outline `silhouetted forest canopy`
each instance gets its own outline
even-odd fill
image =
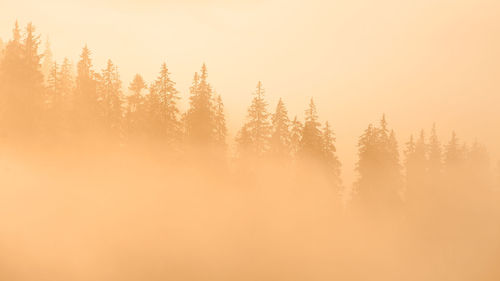
[[[74,186],[81,187],[92,196],[107,196],[88,187],[109,185],[110,202],[129,192],[143,213],[129,219],[136,225],[141,219],[167,223],[158,213],[170,215],[173,223],[185,226],[172,215],[183,212],[187,220],[211,215],[217,218],[234,227],[233,238],[240,240],[243,252],[267,240],[271,248],[281,242],[298,245],[318,239],[328,245],[328,253],[321,252],[319,245],[311,246],[311,256],[317,257],[313,249],[340,267],[332,276],[352,276],[352,280],[499,280],[498,263],[500,225],[500,169],[480,142],[466,143],[453,131],[445,141],[438,138],[438,128],[434,123],[403,139],[391,128],[389,117],[382,113],[360,133],[357,144],[356,181],[351,185],[342,180],[341,165],[336,146],[335,123],[321,119],[313,98],[304,107],[304,120],[288,111],[286,101],[280,98],[277,104],[268,104],[264,83],[257,81],[254,89],[248,89],[250,100],[244,121],[233,138],[229,139],[223,96],[210,83],[208,66],[204,64],[193,76],[191,86],[185,92],[177,88],[167,64],[160,61],[156,79],[147,81],[139,74],[125,84],[120,78],[118,66],[109,59],[102,70],[93,65],[92,50],[84,45],[75,65],[67,58],[55,62],[48,42],[43,50],[41,39],[32,23],[22,29],[16,21],[10,40],[0,42],[0,158],[8,159],[7,155],[22,155],[21,161],[36,157],[38,166],[57,167],[53,173],[61,177],[62,195]],[[388,248],[387,263],[404,267],[405,279],[390,269],[377,267],[377,261]],[[370,279],[343,260],[375,265],[367,271],[388,278]],[[178,204],[172,200],[168,204],[143,197],[142,191],[164,198],[181,198]],[[346,256],[333,258],[332,251],[346,251],[345,244],[357,249]],[[117,228],[130,235],[127,217],[127,228],[115,221]],[[422,271],[413,269],[414,264],[430,266]],[[454,275],[442,268],[462,268]],[[180,108],[181,99],[188,101],[188,109]],[[269,237],[267,230],[274,228],[277,237]],[[244,220],[231,218],[231,211]],[[124,266],[124,272],[138,270]],[[76,159],[85,159],[79,167]],[[214,188],[208,192],[199,186]],[[76,178],[72,172],[81,169]],[[478,272],[486,274],[476,279]],[[211,200],[198,199],[205,196]]]
[[[189,94],[189,108],[183,112],[179,107],[179,100],[183,97],[172,80],[166,63],[161,63],[156,80],[147,83],[139,73],[126,87],[122,83],[117,66],[109,59],[104,69],[98,70],[92,65],[92,52],[87,46],[83,47],[78,61],[75,66],[66,57],[60,62],[54,61],[49,42],[42,53],[40,37],[30,22],[22,31],[16,21],[10,41],[0,43],[0,100],[1,104],[0,135],[3,146],[38,144],[49,147],[79,144],[83,147],[112,146],[123,148],[153,144],[160,146],[154,148],[177,154],[199,148],[219,161],[235,164],[256,165],[260,159],[274,160],[287,165],[306,163],[320,170],[330,181],[333,188],[341,190],[341,164],[336,154],[334,130],[329,122],[321,122],[313,99],[305,107],[305,120],[290,119],[286,104],[281,98],[272,109],[266,101],[265,90],[261,81],[257,83],[245,122],[239,130],[234,141],[228,140],[226,121],[222,96],[216,93],[209,81],[207,65],[203,64],[199,72],[195,72]],[[424,130],[404,143],[401,156],[396,134],[389,126],[385,114],[377,124],[370,124],[359,138],[358,161],[355,168],[359,175],[351,194],[362,200],[375,201],[382,205],[391,206],[436,192],[435,186],[445,181],[455,185],[475,185],[474,192],[491,190],[495,186],[494,175],[490,174],[489,159],[485,147],[475,141],[472,146],[460,141],[454,131],[448,142],[443,146],[437,136],[435,124],[427,135]],[[234,149],[227,148],[234,144]]]

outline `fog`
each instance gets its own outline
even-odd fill
[[[179,160],[137,151],[118,151],[109,152],[33,153],[29,156],[3,152],[1,166],[0,213],[2,224],[0,235],[0,273],[3,280],[166,280],[333,280],[497,280],[500,243],[498,192],[476,197],[452,195],[438,201],[424,200],[414,209],[398,208],[377,212],[342,204],[340,196],[314,171],[296,170],[265,163],[256,168],[231,169],[227,166],[186,158]]]

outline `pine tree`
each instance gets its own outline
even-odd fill
[[[215,136],[215,141],[217,145],[221,148],[225,149],[226,145],[226,140],[227,130],[225,117],[224,112],[224,105],[222,101],[221,95],[217,95],[217,97],[214,104],[215,106],[214,110]]]
[[[43,74],[45,78],[45,82],[47,83],[48,82],[48,78],[52,69],[54,62],[52,53],[50,45],[50,41],[48,37],[47,37],[45,45],[45,50],[43,54],[42,71]]]
[[[467,182],[469,186],[474,186],[474,189],[468,190],[471,192],[478,192],[478,193],[486,191],[489,186],[490,177],[489,173],[490,169],[490,160],[488,152],[484,145],[480,144],[477,140],[475,140],[467,154],[466,158],[467,164],[465,168],[467,172],[466,174],[468,177]]]
[[[293,156],[297,156],[297,154],[300,149],[300,145],[302,137],[303,127],[302,123],[298,120],[297,116],[295,116],[293,121],[291,123],[290,135],[290,139],[291,151]]]
[[[90,57],[91,53],[87,46],[83,47],[79,62],[77,64],[77,73],[75,83],[74,104],[73,108],[74,118],[74,129],[79,132],[85,134],[90,133],[100,126],[99,120],[100,114],[99,109],[97,87],[97,81],[98,75],[92,70],[92,61]]]
[[[18,24],[16,21],[13,31],[13,39],[9,41],[4,52],[2,60],[0,64],[0,92],[2,92],[0,103],[1,118],[3,134],[15,137],[30,137],[39,132],[40,125],[40,120],[42,115],[43,91],[43,77],[40,70],[40,60],[41,56],[38,52],[39,38],[35,33],[35,28],[30,22],[27,26],[24,38],[21,38],[21,32]]]
[[[136,137],[142,134],[145,126],[146,126],[146,117],[145,98],[142,92],[147,89],[147,85],[141,75],[136,74],[132,82],[130,83],[129,88],[131,95],[127,96],[126,118],[127,130],[127,135],[130,137]]]
[[[416,176],[416,161],[416,157],[415,153],[416,147],[413,137],[413,135],[411,135],[409,140],[406,144],[406,147],[404,152],[405,156],[405,160],[404,165],[405,166],[407,189],[411,189],[415,178]]]
[[[312,98],[308,108],[305,112],[305,121],[303,129],[299,152],[298,153],[300,158],[307,159],[321,159],[322,153],[322,139],[320,127],[320,123],[318,121],[318,116],[316,107]]]
[[[269,142],[271,130],[271,126],[269,120],[269,114],[267,111],[267,104],[264,99],[264,90],[260,81],[259,81],[257,85],[251,105],[248,109],[247,120],[242,129],[246,132],[239,135],[244,135],[248,132],[251,142],[250,140],[251,146],[244,149],[250,149],[250,151],[254,156],[259,157],[263,156],[269,149]]]
[[[328,177],[332,182],[335,187],[339,188],[341,184],[340,171],[341,173],[341,164],[336,154],[335,139],[333,132],[328,122],[326,122],[322,132],[322,147],[323,161],[326,168],[327,173]]]
[[[431,134],[429,140],[429,153],[428,158],[429,180],[432,182],[438,182],[441,176],[443,163],[442,162],[442,151],[440,142],[439,142],[436,130],[436,126],[434,123],[431,130]]]
[[[388,210],[400,206],[401,202],[400,194],[402,189],[401,168],[399,161],[399,153],[398,146],[395,134],[393,130],[389,130],[385,115],[381,119],[379,128],[369,125],[362,136],[360,138],[358,143],[359,157],[356,167],[359,177],[355,184],[357,195],[365,207],[375,210]]]
[[[289,129],[290,123],[287,110],[281,98],[280,98],[277,105],[275,112],[272,116],[272,129],[270,143],[270,152],[272,156],[279,159],[283,159],[287,158],[290,154],[290,133]]]
[[[445,164],[446,172],[449,174],[454,174],[458,172],[462,163],[463,157],[463,148],[460,147],[459,140],[456,134],[453,130],[451,138],[449,142],[445,147]]]
[[[177,104],[179,99],[178,92],[175,87],[175,83],[170,78],[170,74],[166,65],[164,62],[161,67],[159,75],[152,85],[152,90],[157,96],[157,102],[159,102],[157,110],[158,110],[159,123],[161,127],[159,132],[161,136],[163,136],[168,145],[177,142],[180,138],[180,130],[179,109]]]
[[[214,115],[212,101],[212,88],[208,82],[208,72],[205,64],[203,64],[200,77],[196,72],[190,92],[191,92],[190,99],[190,107],[185,118],[186,127],[185,129],[188,141],[192,144],[211,145],[215,142],[215,132],[216,132],[214,119]]]
[[[117,137],[121,134],[122,101],[121,80],[120,80],[117,68],[110,59],[108,61],[106,67],[98,77],[98,99],[100,107],[100,115],[105,131],[116,137]]]
[[[411,138],[411,142],[407,144],[407,150],[405,151],[406,159],[405,163],[406,177],[406,189],[407,193],[406,196],[410,202],[411,201],[421,200],[425,196],[430,196],[427,186],[428,185],[427,176],[427,146],[425,142],[425,134],[422,129],[417,141],[413,143],[413,138]]]

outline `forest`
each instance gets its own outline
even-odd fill
[[[157,79],[148,82],[138,73],[128,84],[121,81],[118,67],[110,59],[101,71],[93,66],[91,49],[84,45],[75,66],[68,58],[55,62],[49,46],[43,51],[40,36],[31,22],[22,29],[16,21],[10,40],[0,44],[0,146],[1,218],[10,221],[0,236],[0,248],[11,255],[10,262],[0,253],[0,274],[16,280],[80,280],[69,277],[76,269],[57,258],[52,259],[65,265],[21,271],[23,257],[16,248],[2,245],[1,241],[30,241],[41,252],[51,252],[49,244],[65,237],[77,237],[86,229],[94,242],[72,253],[82,259],[84,248],[104,249],[104,238],[112,246],[97,258],[89,258],[85,277],[106,276],[107,280],[135,280],[147,272],[149,280],[164,280],[169,277],[185,280],[215,279],[252,280],[258,278],[300,280],[418,280],[498,280],[500,271],[495,263],[500,257],[500,167],[480,142],[465,143],[452,131],[448,140],[438,140],[438,123],[398,142],[397,134],[390,126],[390,117],[382,113],[359,135],[355,182],[351,185],[342,180],[341,161],[337,155],[334,124],[321,120],[313,99],[304,108],[304,121],[288,112],[285,99],[274,105],[267,104],[264,84],[257,81],[245,119],[234,139],[229,139],[222,93],[216,93],[209,81],[208,68],[204,63],[194,74],[188,96],[183,96],[172,79],[167,63],[159,63]],[[31,232],[36,226],[15,223],[22,212],[44,213],[35,224],[46,229],[38,238],[46,242],[37,244],[28,238],[14,238],[20,228]],[[113,266],[124,271],[109,272],[97,265],[103,261],[114,260]],[[162,241],[162,231],[173,241],[196,248],[187,250]],[[106,256],[119,250],[131,260]],[[186,111],[180,108],[179,101],[185,98],[190,102]],[[60,221],[69,221],[70,231],[58,226]],[[175,265],[159,271],[165,259]],[[61,258],[70,246],[58,245]],[[44,258],[31,253],[33,261]],[[235,244],[227,242],[222,233]],[[144,248],[134,247],[141,242]]]

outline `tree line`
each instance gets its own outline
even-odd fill
[[[194,75],[189,91],[189,108],[183,112],[179,106],[180,94],[166,64],[162,63],[155,81],[148,83],[138,73],[128,86],[124,88],[116,65],[109,59],[104,69],[98,70],[92,64],[92,53],[87,46],[83,47],[76,67],[66,57],[59,63],[54,61],[48,43],[44,52],[40,51],[40,37],[30,22],[23,32],[16,21],[12,37],[7,43],[0,43],[0,132],[2,142],[7,145],[28,141],[40,140],[52,144],[80,141],[91,143],[106,140],[121,146],[140,145],[146,141],[158,143],[166,149],[176,151],[200,147],[225,156],[228,151],[227,128],[223,100],[208,81],[208,71],[205,64]],[[358,176],[352,192],[357,201],[382,206],[396,206],[402,202],[425,196],[439,196],[437,186],[470,186],[485,190],[491,187],[488,155],[484,147],[476,142],[469,146],[460,141],[454,132],[449,140],[443,147],[438,139],[435,125],[430,131],[429,137],[424,130],[404,144],[404,160],[400,159],[400,151],[395,132],[390,129],[385,116],[375,125],[370,124],[359,138],[356,168]],[[266,100],[263,84],[258,82],[248,109],[246,119],[235,138],[236,148],[231,158],[244,162],[250,159],[271,159],[285,163],[307,163],[323,171],[335,188],[341,189],[341,164],[336,154],[335,135],[329,122],[320,122],[313,98],[306,108],[304,121],[296,117],[290,118],[284,101],[280,99],[272,112]]]

